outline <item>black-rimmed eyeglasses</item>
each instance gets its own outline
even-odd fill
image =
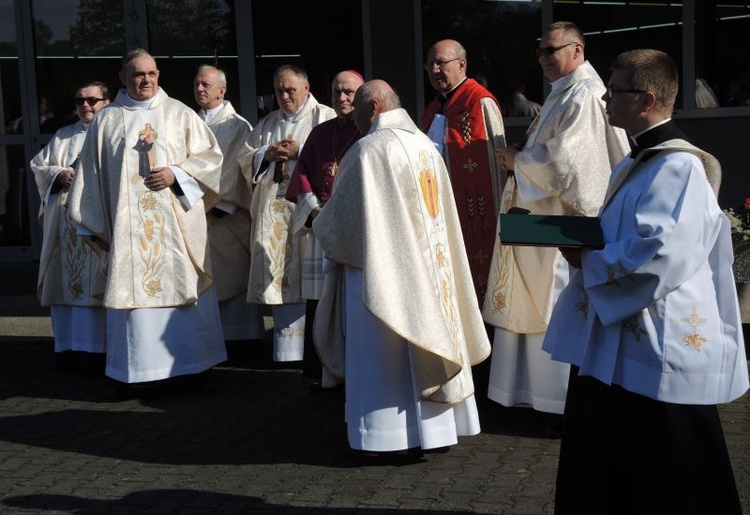
[[[551,46],[536,48],[536,54],[538,57],[545,56],[551,56],[558,51],[568,46],[578,44],[573,42],[567,44],[555,47]]]
[[[459,60],[462,58],[455,58],[445,61],[441,60],[429,61],[424,64],[424,68],[427,72],[433,70],[436,65],[439,70],[441,70],[450,62]]]
[[[92,107],[98,103],[98,102],[106,100],[107,99],[102,98],[90,97],[85,98],[83,97],[77,97],[74,99],[74,103],[79,106],[81,106],[85,103]]]
[[[617,93],[647,93],[647,90],[637,89],[620,89],[615,86],[611,85],[607,85],[606,87],[608,95],[611,97]]]

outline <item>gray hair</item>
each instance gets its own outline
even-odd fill
[[[218,82],[220,87],[226,87],[227,83],[225,72],[221,69],[212,65],[207,64],[203,64],[199,66],[197,73],[207,70],[211,69],[212,70],[216,70],[218,73]]]
[[[545,28],[545,33],[550,33],[556,30],[562,30],[566,36],[567,36],[574,42],[580,43],[582,47],[585,47],[585,40],[582,31],[575,23],[566,21],[559,21],[551,24]]]
[[[144,49],[140,48],[136,48],[127,52],[123,58],[121,67],[122,71],[126,71],[134,60],[143,57],[149,57],[152,59],[154,59],[152,55]]]
[[[294,75],[301,81],[307,83],[309,82],[307,73],[301,68],[297,66],[289,64],[284,64],[286,65],[282,65],[274,71],[273,78],[274,82],[276,82],[280,76],[285,74],[290,73]]]

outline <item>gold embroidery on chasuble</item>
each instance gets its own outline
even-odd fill
[[[692,314],[686,317],[682,317],[680,320],[689,324],[693,332],[685,334],[682,341],[685,345],[692,345],[698,352],[702,352],[704,343],[707,343],[707,339],[699,334],[696,330],[699,326],[708,322],[708,319],[700,317],[697,310],[697,307],[694,306],[692,310]]]
[[[454,280],[451,270],[448,266],[447,249],[443,243],[437,243],[434,248],[435,263],[439,274],[441,299],[442,310],[447,321],[454,342],[459,341],[459,334],[456,313],[456,307],[454,303],[454,298],[455,294],[453,286]]]
[[[419,162],[421,167],[419,174],[419,183],[423,201],[431,218],[434,220],[440,212],[438,194],[438,187],[434,170],[431,165],[427,152],[423,150],[419,154]]]
[[[60,219],[60,228],[63,257],[63,265],[65,280],[68,292],[72,295],[72,300],[82,300],[84,297],[89,287],[88,282],[88,269],[90,262],[90,255],[91,251],[89,247],[77,234],[77,228],[73,221],[70,219],[67,205],[64,202]]]
[[[467,213],[469,218],[475,218],[476,216],[475,197],[467,195],[466,198]],[[468,232],[472,232],[471,230]],[[472,226],[473,228],[473,223]]]
[[[470,113],[467,111],[462,111],[459,116],[460,131],[462,139],[467,147],[471,144],[471,135],[472,129],[470,119]]]
[[[283,197],[278,197],[270,203],[269,210],[269,218],[271,225],[271,230],[269,236],[268,258],[270,262],[270,272],[272,276],[272,280],[271,284],[276,291],[282,292],[289,288],[288,275],[286,272],[287,267],[291,259],[287,254],[288,246],[288,233],[291,218],[291,214],[286,202]]]
[[[139,221],[137,233],[138,241],[137,251],[140,262],[140,279],[141,287],[148,297],[156,298],[165,289],[162,282],[166,255],[166,242],[165,227],[166,221],[162,197],[156,192],[146,191],[138,193],[138,211]]]
[[[421,150],[416,157],[416,166],[412,167],[414,177],[419,187],[421,200],[420,204],[430,249],[431,262],[439,290],[441,310],[447,326],[458,349],[462,346],[457,344],[462,340],[457,314],[457,299],[454,286],[455,280],[451,264],[450,250],[445,223],[440,207],[440,188],[439,179],[436,174],[432,156],[426,150]]]
[[[512,251],[510,247],[499,244],[497,247],[498,258],[496,261],[496,272],[497,280],[492,292],[492,305],[496,313],[501,313],[507,305],[509,285],[511,272],[513,265],[511,253]]]
[[[480,164],[474,161],[470,158],[468,158],[467,162],[462,167],[470,173],[473,173],[478,166]]]
[[[151,191],[143,184],[143,177],[156,167],[165,166],[168,162],[165,138],[158,136],[164,134],[164,119],[161,109],[124,111],[126,169],[129,177],[128,200],[131,234],[131,255],[132,263],[133,305],[137,307],[155,307],[174,303],[175,287],[175,260],[167,258],[175,252],[175,234],[178,229],[174,227],[172,200],[172,194],[168,188],[160,191]]]

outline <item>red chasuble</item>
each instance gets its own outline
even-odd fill
[[[436,113],[446,115],[446,131],[444,136],[445,156],[450,176],[475,289],[481,307],[484,298],[495,239],[497,216],[492,184],[487,135],[480,100],[488,97],[497,102],[493,95],[473,79],[466,79],[442,105],[440,95],[427,106],[422,118],[422,131],[427,132]]]

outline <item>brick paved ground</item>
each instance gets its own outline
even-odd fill
[[[505,409],[493,403],[480,403],[483,434],[463,439],[446,454],[429,454],[412,462],[368,462],[348,452],[343,417],[343,395],[339,392],[313,392],[297,368],[276,368],[267,361],[268,345],[231,345],[231,360],[210,372],[211,391],[200,393],[173,387],[143,393],[137,398],[113,402],[109,397],[109,383],[99,374],[66,371],[56,365],[49,336],[18,336],[17,322],[31,334],[49,325],[42,313],[26,308],[23,299],[12,299],[0,291],[0,506],[0,513],[288,513],[377,514],[397,511],[408,514],[447,513],[538,514],[551,513],[559,441],[545,432],[554,418],[525,409]],[[720,410],[745,510],[750,514],[750,395]],[[20,309],[29,319],[8,318]]]

